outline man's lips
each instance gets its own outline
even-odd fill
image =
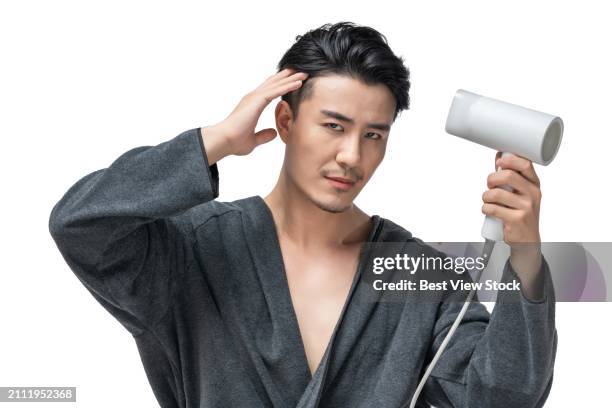
[[[348,189],[352,187],[355,183],[353,180],[341,177],[333,177],[325,176],[326,179],[330,180],[331,184],[336,187],[339,188],[344,189]]]
[[[355,182],[356,181],[347,178],[339,177],[334,177],[326,176],[326,178],[344,183],[350,184],[354,184]]]

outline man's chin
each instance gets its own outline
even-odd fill
[[[321,200],[311,197],[311,201],[319,208],[324,211],[332,213],[340,213],[344,212],[348,210],[352,207],[352,201],[338,200],[328,200],[330,201]]]

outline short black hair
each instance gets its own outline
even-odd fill
[[[359,80],[368,85],[383,84],[387,86],[395,97],[396,105],[393,122],[401,111],[409,108],[410,73],[402,58],[395,55],[390,48],[384,35],[370,27],[358,25],[352,22],[345,21],[332,24],[325,24],[302,35],[296,36],[296,41],[284,54],[277,66],[278,71],[289,68],[308,73],[308,77],[301,87],[282,96],[297,117],[300,102],[312,95],[312,78],[332,74],[346,75]]]

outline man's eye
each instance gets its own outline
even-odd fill
[[[339,124],[335,123],[325,123],[325,126],[329,128],[334,130],[339,129],[341,129],[341,126]],[[332,127],[335,126],[337,127]]]
[[[380,139],[383,137],[380,134],[372,132],[370,132],[366,135],[373,135],[371,136],[373,137],[365,136],[371,139]]]

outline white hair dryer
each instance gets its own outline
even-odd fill
[[[447,119],[445,128],[448,133],[497,150],[505,154],[512,153],[543,165],[548,165],[555,157],[561,142],[563,131],[563,121],[558,117],[459,89],[455,95]],[[411,400],[409,407],[415,408],[419,395],[432,371],[461,321],[475,292],[472,287],[462,308],[423,375]],[[496,217],[486,216],[481,233],[485,240],[482,255],[485,269],[496,242],[503,241],[503,222]],[[478,282],[484,268],[477,270],[474,281]],[[511,192],[511,186],[502,186]]]
[[[447,119],[445,129],[448,133],[497,150],[504,154],[512,153],[542,165],[548,165],[555,157],[560,145],[564,126],[560,117],[479,95],[459,88],[454,96]],[[496,217],[486,216],[481,233],[484,238],[493,241],[503,241],[503,223]],[[504,186],[507,190],[511,191],[510,186]]]

